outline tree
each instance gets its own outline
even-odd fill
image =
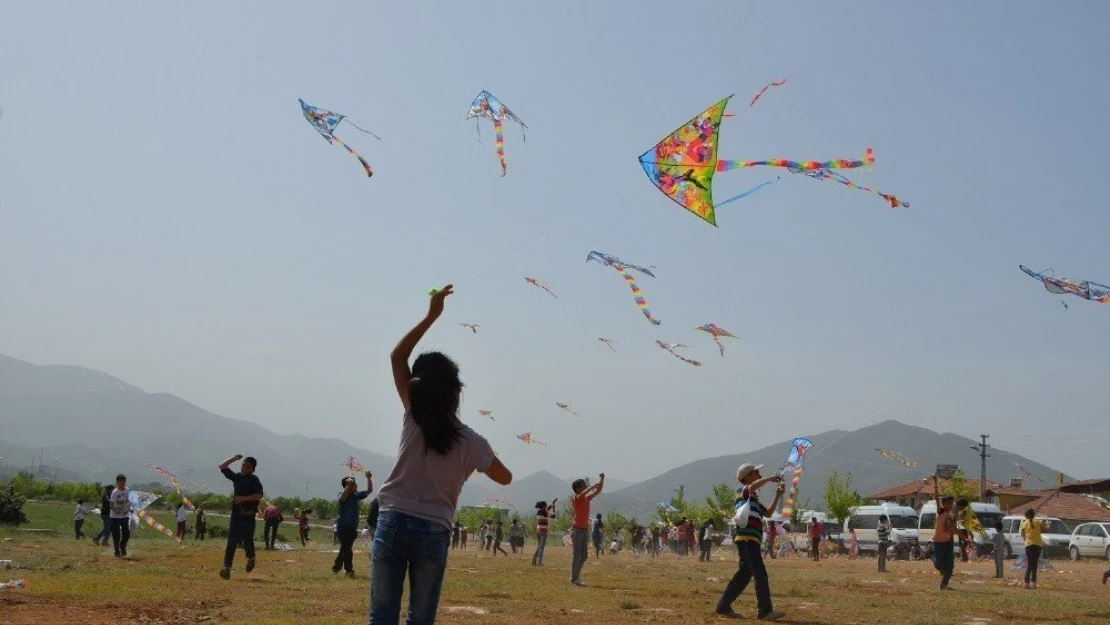
[[[978,501],[979,497],[979,489],[977,484],[968,482],[962,468],[957,470],[953,477],[943,483],[940,489],[942,496],[950,496],[957,500],[964,499],[971,501]]]
[[[851,488],[852,475],[849,471],[842,480],[834,469],[827,479],[824,494],[827,506],[827,514],[836,519],[840,525],[849,517],[854,509],[861,505],[862,499],[857,492]]]
[[[28,523],[29,521],[22,509],[26,499],[23,495],[18,492],[13,488],[8,486],[0,486],[0,524],[12,525],[16,525]]]

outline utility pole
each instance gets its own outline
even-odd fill
[[[991,446],[986,442],[990,435],[981,434],[981,444],[969,447],[973,450],[979,452],[981,461],[980,492],[980,500],[985,500],[986,484],[986,459],[991,456],[987,451]]]

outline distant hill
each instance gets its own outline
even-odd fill
[[[979,442],[954,434],[944,434],[890,420],[849,432],[835,430],[807,436],[815,444],[799,487],[799,506],[824,509],[823,489],[829,475],[835,469],[841,476],[851,471],[853,488],[865,497],[874,492],[927,476],[939,463],[956,464],[963,468],[969,479],[978,480],[980,471],[978,454],[969,448]],[[792,441],[784,441],[779,444],[744,453],[700,460],[676,468],[648,480],[612,493],[620,506],[635,510],[645,502],[653,504],[673,497],[675,488],[684,485],[686,499],[702,500],[717,482],[735,486],[735,472],[742,462],[764,463],[764,475],[769,475],[782,467]],[[1004,483],[1020,474],[1013,463],[1018,462],[1038,476],[1056,476],[1056,470],[1016,454],[993,448],[987,462],[987,479]],[[877,454],[876,448],[893,449],[919,463],[919,469],[908,469]]]
[[[351,454],[373,471],[379,484],[393,467],[393,457],[351,445],[339,439],[276,434],[256,424],[215,415],[171,394],[151,393],[97,370],[70,366],[38,366],[0,354],[0,470],[1,479],[41,458],[40,477],[53,478],[56,463],[58,479],[108,482],[123,471],[137,484],[156,479],[156,474],[143,463],[156,463],[173,469],[185,478],[192,468],[191,480],[215,492],[226,492],[230,485],[217,471],[218,462],[241,450],[258,457],[260,474],[269,495],[304,496],[306,487],[310,496],[332,497],[338,492],[342,460]],[[938,463],[958,463],[972,479],[978,477],[978,456],[969,448],[978,442],[956,435],[887,421],[847,433],[835,430],[809,436],[815,445],[799,490],[801,507],[824,508],[821,492],[830,471],[852,472],[854,488],[864,495],[924,476]],[[654,516],[658,503],[671,497],[678,486],[685,486],[686,497],[701,500],[715,483],[734,484],[735,470],[742,461],[764,463],[770,473],[783,465],[789,440],[763,449],[691,462],[634,485],[610,478],[602,496],[593,503],[597,513],[617,510],[645,521]],[[520,477],[504,489],[479,475],[468,481],[459,499],[461,505],[478,505],[487,496],[511,502],[523,514],[530,514],[535,500],[568,499],[570,480],[544,471]],[[993,449],[987,465],[989,479],[1005,483],[1017,474],[1014,461],[1046,479],[1056,475],[1056,470],[1005,450]],[[908,470],[877,455],[876,447],[892,448],[920,463],[920,469]]]

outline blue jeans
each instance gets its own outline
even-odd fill
[[[572,528],[571,532],[572,542],[572,561],[571,582],[580,581],[580,575],[583,567],[588,557],[588,530],[584,529]]]
[[[750,582],[754,579],[758,610],[758,616],[764,616],[773,611],[768,577],[762,557],[760,543],[749,540],[744,540],[736,543],[740,559],[738,571],[734,575],[726,587],[716,606],[716,611],[720,613],[730,610],[732,604],[743,592]]]
[[[546,534],[537,534],[537,548],[532,559],[532,565],[542,565],[543,558],[548,535]]]
[[[382,511],[379,516],[376,532],[371,550],[372,567],[370,591],[370,610],[369,621],[371,625],[398,625],[406,573],[409,578],[409,603],[406,621],[407,625],[430,625],[434,623],[440,597],[450,544],[450,529],[436,522],[422,519],[394,511]]]

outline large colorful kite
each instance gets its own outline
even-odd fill
[[[586,262],[594,261],[613,268],[624,278],[631,290],[634,301],[643,314],[652,325],[658,325],[662,323],[653,317],[641,290],[636,283],[635,279],[627,269],[634,269],[648,276],[655,277],[649,269],[623,262],[619,258],[597,251],[591,251],[587,257]]]
[[[373,172],[369,164],[363,157],[340,138],[334,134],[335,129],[346,116],[324,109],[306,104],[303,100],[299,100],[304,116],[321,135],[331,144],[337,143],[343,147],[361,163],[368,177],[373,177]],[[348,124],[355,128],[380,140],[382,139],[375,134],[358,126],[347,120]]]
[[[794,161],[786,159],[746,160],[719,160],[718,155],[719,127],[732,94],[710,107],[659,142],[656,146],[642,154],[639,159],[648,178],[670,199],[710,224],[716,226],[715,208],[745,197],[779,180],[767,181],[718,203],[714,203],[712,186],[715,173],[748,167],[765,166],[784,168],[792,173],[806,173],[816,177],[833,177],[831,170],[857,168],[874,164],[873,150],[868,149],[862,159],[834,159],[827,161]],[[893,206],[904,205],[896,198],[871,190],[885,198]],[[833,178],[842,184],[863,189],[850,181]],[[752,101],[750,107],[763,94],[762,90]]]
[[[473,101],[466,119],[483,117],[492,121],[495,134],[495,144],[497,156],[500,162],[503,176],[507,174],[507,166],[504,151],[504,136],[503,121],[507,118],[519,123],[523,130],[527,128],[526,124],[498,99],[487,91],[483,90]],[[522,131],[525,142],[527,134]],[[478,130],[479,141],[481,137],[480,130]],[[476,130],[479,128],[476,121]]]
[[[1048,268],[1043,272],[1036,272],[1019,264],[1019,268],[1029,276],[1042,282],[1046,290],[1054,294],[1068,294],[1104,304],[1110,304],[1110,286],[1103,285],[1086,280],[1080,281],[1064,278],[1060,278],[1044,273],[1054,271]]]
[[[785,477],[790,474],[791,487],[783,503],[782,514],[784,518],[790,519],[793,515],[797,497],[799,481],[804,472],[805,458],[813,443],[807,438],[794,438],[785,464],[779,475]]]
[[[697,327],[694,329],[709,333],[718,347],[721,356],[724,357],[724,347],[720,340],[721,337],[726,337],[739,340],[739,338],[722,328],[713,323],[707,323]]]
[[[363,465],[353,456],[348,456],[341,465],[346,467],[350,473],[361,473],[367,471],[367,468]]]

